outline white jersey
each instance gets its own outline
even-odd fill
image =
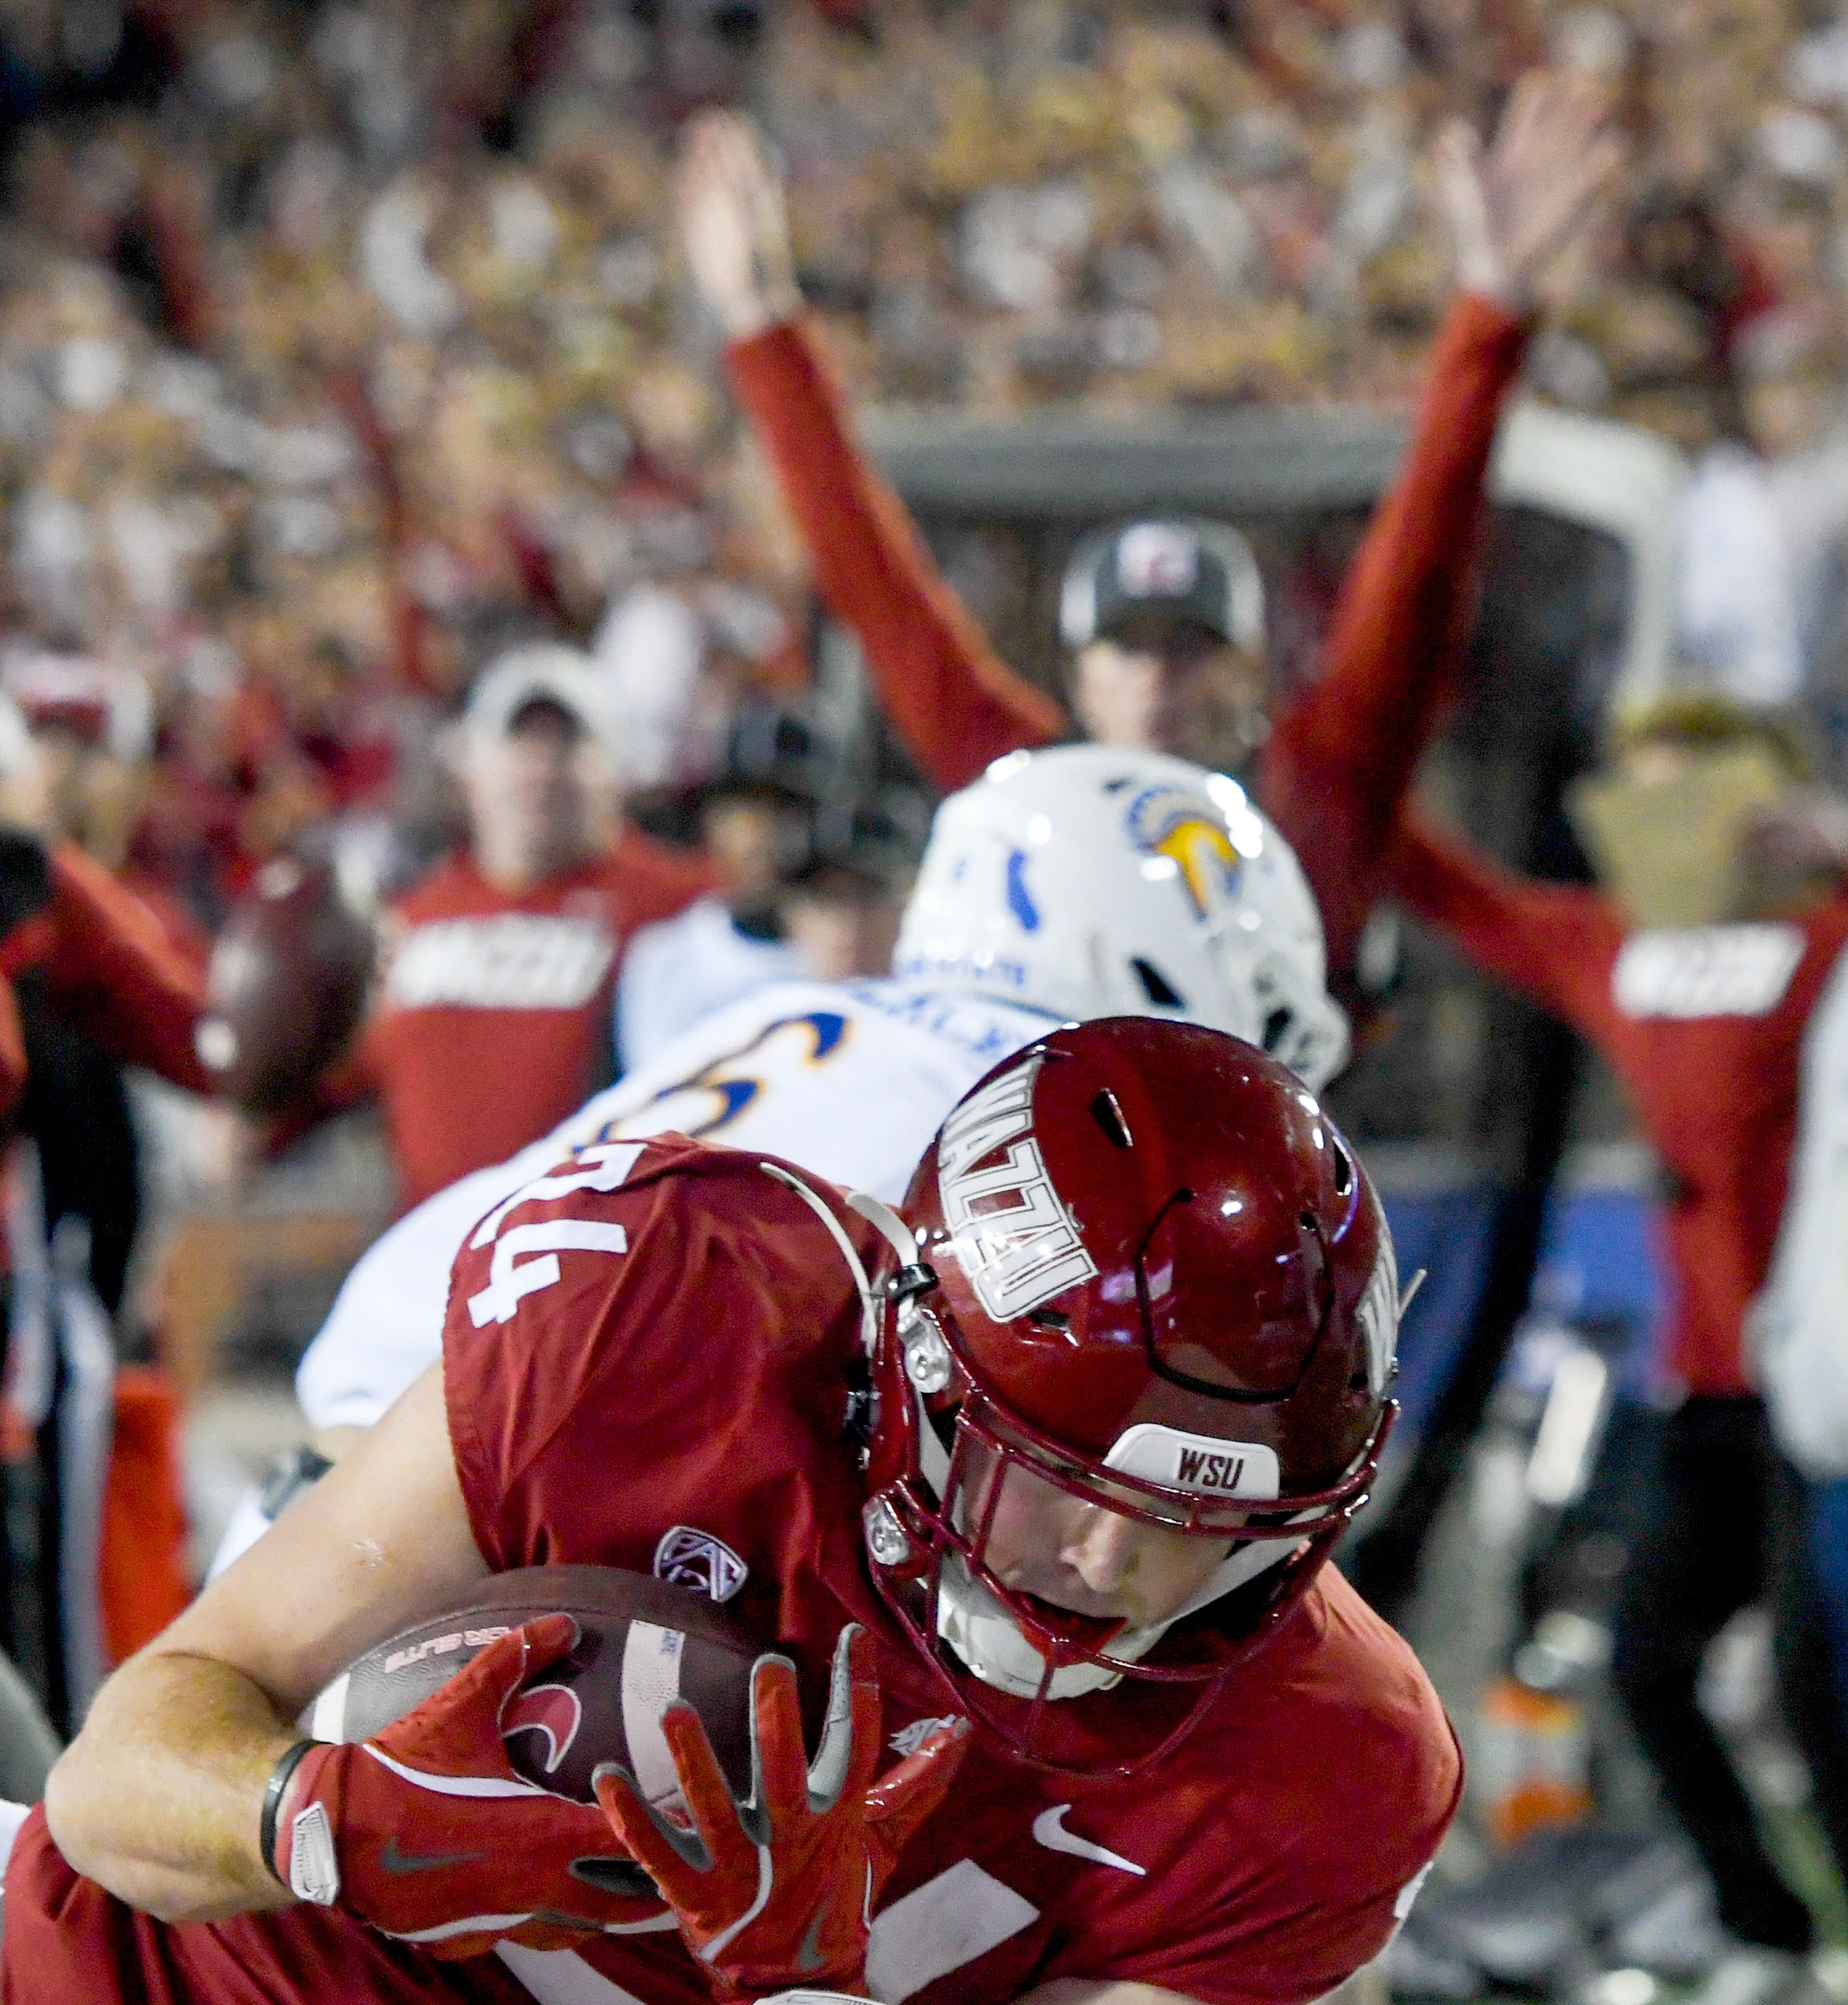
[[[898,1202],[917,1162],[950,1108],[984,1073],[1059,1020],[1009,1002],[947,992],[927,982],[877,980],[843,985],[789,982],[762,990],[697,1024],[645,1068],[594,1097],[548,1136],[505,1163],[479,1171],[427,1200],[392,1226],[353,1268],[297,1372],[299,1399],[312,1427],[370,1425],[439,1354],[450,1269],[468,1233],[488,1211],[573,1150],[602,1139],[638,1139],[671,1130],[789,1159],[828,1182]]]

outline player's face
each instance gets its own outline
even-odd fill
[[[1161,752],[1221,770],[1242,771],[1266,734],[1264,665],[1261,658],[1192,627],[1168,624],[1094,641],[1079,654],[1075,665],[1073,703],[1087,736],[1099,743]]]
[[[1231,1541],[1201,1536],[1133,1519],[1068,1492],[1014,1463],[1006,1468],[983,1554],[986,1564],[1006,1586],[1064,1610],[1098,1620],[1121,1620],[1135,1628],[1172,1617],[1206,1582],[1231,1550]],[[994,1470],[978,1464],[968,1521],[977,1523],[987,1508]]]

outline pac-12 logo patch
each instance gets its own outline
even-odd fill
[[[704,1593],[716,1603],[723,1603],[740,1592],[747,1577],[749,1570],[733,1550],[714,1535],[694,1527],[676,1525],[659,1542],[653,1560],[653,1574],[666,1582]]]

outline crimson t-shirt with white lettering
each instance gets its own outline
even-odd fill
[[[627,827],[610,853],[515,896],[496,890],[465,855],[455,855],[392,906],[379,998],[364,1043],[360,1068],[381,1096],[404,1209],[477,1169],[503,1161],[554,1126],[611,1076],[611,997],[624,946],[636,929],[675,915],[711,884],[710,869]]]
[[[1808,1017],[1848,938],[1848,894],[1820,900],[1783,919],[1671,929],[1633,929],[1618,902],[1600,890],[1522,877],[1455,835],[1414,818],[1404,829],[1395,866],[1395,890],[1418,916],[1446,931],[1477,966],[1558,1015],[1593,1045],[1626,1088],[1639,1125],[1668,1175],[1659,1215],[1665,1294],[1653,1336],[1658,1368],[1674,1388],[1701,1396],[1736,1396],[1752,1390],[1755,1375],[1744,1341],[1746,1313],[1768,1276],[1786,1195],[1797,1126],[1801,1053]]]
[[[671,1138],[589,1150],[489,1216],[455,1262],[444,1343],[448,1415],[474,1537],[492,1568],[588,1562],[716,1583],[747,1635],[794,1658],[808,1705],[818,1706],[841,1625],[859,1621],[877,1639],[887,1746],[906,1749],[954,1702],[880,1599],[862,1557],[859,1455],[843,1435],[850,1363],[862,1342],[861,1306],[841,1250],[809,1206],[748,1154]],[[937,2005],[997,2005],[1056,1977],[1140,1979],[1219,2005],[1300,2005],[1326,1993],[1382,1947],[1455,1808],[1461,1767],[1444,1714],[1412,1653],[1330,1568],[1291,1617],[1235,1672],[1202,1722],[1151,1768],[1128,1779],[1077,1778],[1027,1765],[981,1727],[949,1797],[911,1841],[875,1917],[868,1979],[874,1997]],[[582,1952],[599,1972],[654,2005],[706,2005],[708,1987],[673,1935],[639,1934]],[[1144,1702],[1132,1682],[1083,1704],[1102,1730]],[[820,1185],[867,1264],[878,1257],[870,1229]]]

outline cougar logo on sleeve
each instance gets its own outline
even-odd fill
[[[952,1231],[956,1253],[987,1314],[1000,1322],[1021,1315],[1075,1283],[1094,1276],[1098,1270],[1051,1182],[1031,1129],[1031,1102],[1041,1059],[1035,1057],[970,1096],[946,1124],[939,1143],[938,1172],[944,1217]]]

